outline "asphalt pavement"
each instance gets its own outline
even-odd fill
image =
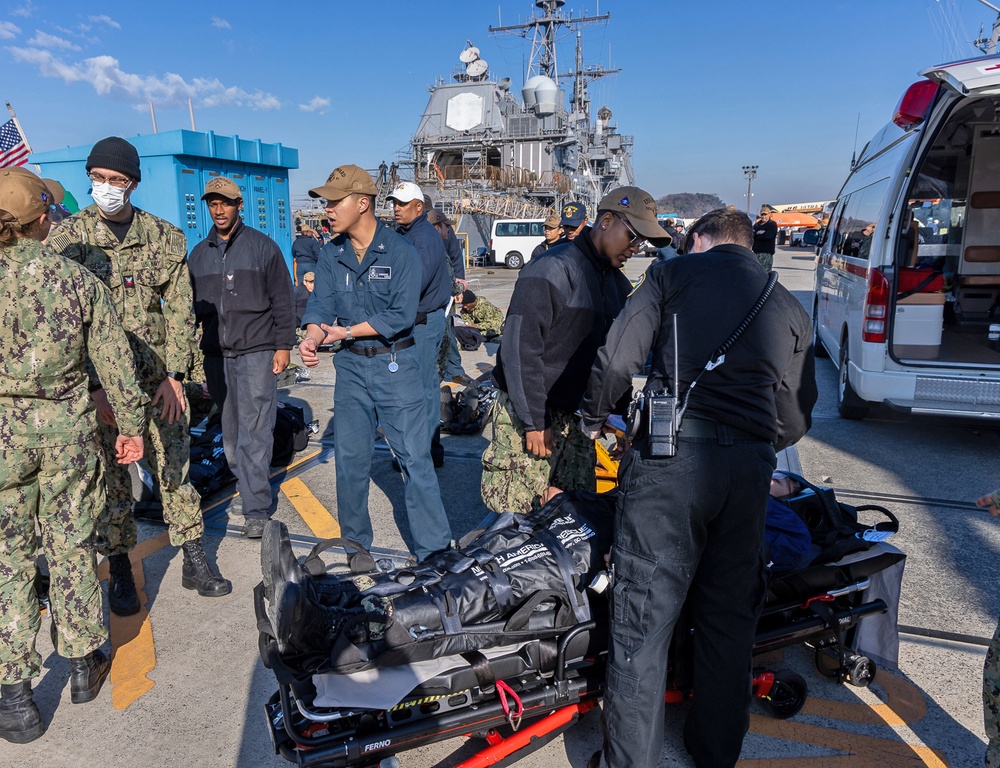
[[[967,768],[981,765],[984,746],[980,684],[985,645],[1000,613],[1000,570],[994,566],[1000,547],[1000,525],[971,505],[971,500],[997,486],[998,429],[970,422],[915,420],[878,409],[864,422],[845,422],[836,415],[834,365],[818,362],[820,393],[812,430],[788,459],[813,481],[837,488],[843,500],[856,504],[874,500],[896,511],[902,528],[891,542],[908,554],[899,617],[902,627],[899,671],[880,669],[869,689],[838,685],[816,674],[811,653],[801,646],[778,651],[763,661],[771,668],[791,668],[806,677],[810,695],[802,712],[789,720],[770,719],[756,703],[741,763],[757,766],[915,766]],[[145,596],[145,610],[131,618],[110,617],[114,658],[111,681],[92,704],[70,704],[67,661],[53,653],[45,616],[37,643],[45,668],[36,685],[36,699],[50,730],[33,744],[0,746],[0,768],[19,766],[286,766],[272,751],[262,709],[277,685],[259,658],[251,589],[260,581],[259,543],[239,537],[242,519],[229,517],[230,491],[206,504],[207,551],[234,586],[232,595],[208,600],[180,587],[181,558],[160,524],[140,522],[141,543],[133,554],[134,571]],[[302,406],[321,431],[287,469],[274,472],[276,518],[288,524],[297,553],[303,556],[318,539],[338,534],[330,419],[335,375],[327,355],[306,380],[281,390],[282,399]],[[479,457],[487,440],[480,435],[444,437],[447,459],[437,478],[455,537],[471,529],[487,513],[479,494]],[[376,450],[370,500],[378,550],[405,551],[408,534],[400,476],[391,469],[388,451]],[[600,742],[599,711],[592,711],[568,732],[517,763],[529,768],[583,766]],[[780,248],[774,263],[782,282],[808,306],[813,278],[812,254],[805,249]],[[454,766],[473,755],[476,743],[457,738],[399,755],[403,767]],[[471,269],[474,290],[505,310],[518,273],[503,268]],[[663,766],[691,765],[678,740],[687,705],[668,706]],[[494,359],[483,349],[462,355],[467,373],[491,366]],[[636,279],[650,262],[632,258],[625,272]]]

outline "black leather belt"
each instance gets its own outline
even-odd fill
[[[415,343],[413,336],[398,341],[391,345],[363,346],[356,342],[346,347],[347,350],[355,354],[370,358],[379,355],[389,353],[393,351],[397,352],[412,347]]]
[[[767,442],[766,438],[717,422],[689,416],[682,419],[681,426],[678,436],[678,440],[693,439],[713,439],[722,444],[730,444],[733,440],[760,442]]]

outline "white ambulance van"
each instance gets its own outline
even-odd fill
[[[892,120],[863,149],[838,196],[829,225],[818,246],[813,311],[817,355],[829,354],[839,364],[838,410],[843,419],[862,419],[876,403],[910,413],[1000,420],[1000,55],[931,67],[903,94]]]
[[[498,219],[492,224],[490,246],[493,264],[513,269],[519,269],[530,260],[532,251],[544,240],[544,219]]]

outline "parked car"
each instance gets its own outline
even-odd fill
[[[533,250],[544,238],[543,219],[498,219],[492,224],[490,244],[493,263],[513,269],[519,269],[529,261]]]
[[[1000,353],[991,337],[1000,336],[1000,190],[995,169],[1000,165],[1000,137],[993,119],[1000,82],[1000,55],[931,67],[903,95],[890,122],[865,146],[838,195],[829,224],[820,238],[812,311],[817,355],[828,352],[840,369],[837,402],[841,417],[861,420],[873,405],[881,404],[910,413],[1000,419]]]

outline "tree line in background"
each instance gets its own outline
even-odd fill
[[[681,218],[696,218],[710,211],[725,207],[725,204],[718,195],[705,193],[676,193],[662,196],[655,201],[659,212],[677,213]]]

